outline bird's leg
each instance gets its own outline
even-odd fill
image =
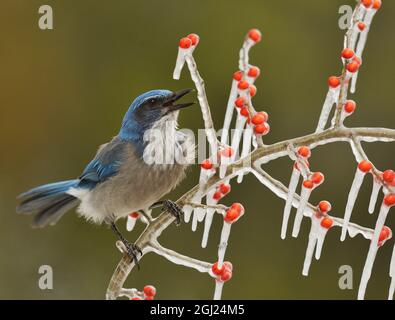
[[[114,221],[113,220],[110,224],[111,228],[121,242],[125,245],[126,249],[127,252],[130,258],[134,261],[138,268],[139,270],[140,268],[138,261],[138,254],[142,255],[142,251],[139,247],[132,243],[127,240],[121,233],[118,229]]]
[[[177,227],[181,222],[181,218],[183,215],[184,214],[181,207],[176,203],[170,200],[162,200],[164,201],[159,201],[151,205],[150,209],[160,207],[160,205],[163,209],[161,210],[168,210],[176,219],[176,223]]]

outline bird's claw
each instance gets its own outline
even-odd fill
[[[160,205],[162,208],[162,210],[168,210],[176,219],[176,224],[177,226],[180,225],[181,221],[181,219],[184,213],[183,213],[182,209],[178,204],[173,201],[169,200],[165,200],[154,203],[150,208],[150,209],[159,207]]]
[[[138,246],[133,243],[130,242],[126,240],[122,242],[125,246],[126,250],[126,252],[130,258],[134,261],[138,268],[139,270],[140,268],[138,260],[138,255],[139,253],[141,257],[142,255],[142,251]]]

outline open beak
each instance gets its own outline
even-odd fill
[[[167,107],[169,112],[177,111],[178,110],[191,106],[195,104],[195,102],[185,103],[179,104],[175,104],[176,101],[180,99],[184,96],[194,90],[192,89],[185,89],[178,91],[173,93],[173,94],[164,104],[165,107]]]

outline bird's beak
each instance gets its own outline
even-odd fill
[[[195,104],[195,102],[185,103],[179,104],[175,104],[175,102],[184,96],[194,90],[192,89],[184,89],[173,93],[170,97],[164,104],[165,107],[167,107],[169,112],[177,111],[178,110],[191,106]]]

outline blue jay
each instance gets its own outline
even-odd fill
[[[106,222],[125,245],[131,258],[137,263],[137,254],[142,251],[124,238],[115,225],[116,220],[136,211],[144,212],[154,206],[161,206],[175,215],[179,224],[182,213],[182,209],[170,200],[159,201],[162,197],[173,189],[185,176],[186,163],[147,163],[144,156],[150,145],[145,136],[150,129],[155,129],[164,136],[172,137],[160,146],[165,148],[173,147],[176,152],[184,152],[191,147],[192,142],[186,143],[185,135],[177,130],[177,121],[180,109],[193,105],[194,103],[177,104],[175,102],[193,89],[186,89],[176,92],[165,90],[155,90],[147,92],[137,97],[130,106],[124,117],[120,131],[111,141],[99,147],[95,157],[86,167],[81,176],[77,179],[47,184],[32,189],[18,196],[21,202],[17,208],[17,212],[25,214],[34,214],[33,226],[42,227],[54,224],[68,211],[78,205],[78,212],[88,220],[97,223]]]

